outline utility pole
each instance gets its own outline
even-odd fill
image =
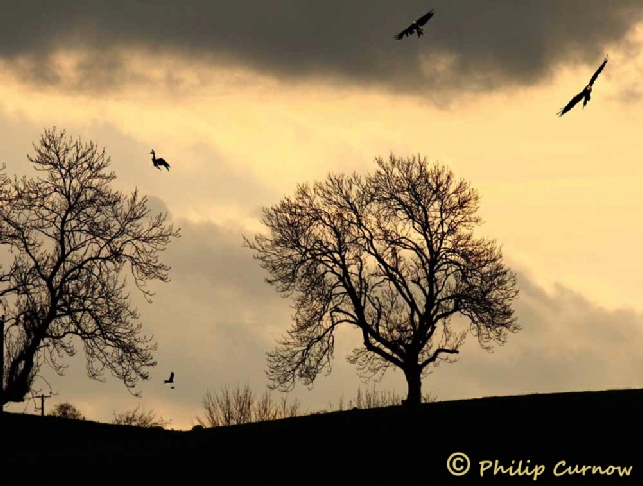
[[[3,314],[0,318],[0,414],[4,413],[3,412],[4,400],[4,331],[5,317]]]
[[[51,395],[46,395],[42,394],[38,397],[41,399],[41,416],[43,416],[46,414],[44,413],[45,407],[45,399],[51,397]]]

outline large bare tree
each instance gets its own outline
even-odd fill
[[[490,350],[494,343],[504,344],[509,333],[520,329],[510,304],[518,294],[515,275],[503,265],[501,251],[494,241],[473,237],[473,228],[482,221],[476,214],[479,207],[479,195],[465,180],[457,180],[447,167],[416,157],[400,159],[391,154],[389,160],[376,159],[379,170],[364,177],[329,174],[324,183],[298,184],[294,198],[285,197],[279,204],[263,209],[263,222],[269,230],[269,234],[256,234],[252,242],[244,236],[244,245],[256,252],[254,256],[271,276],[265,280],[285,296],[294,295],[294,325],[268,356],[268,375],[273,389],[291,390],[298,378],[309,386],[323,369],[329,372],[334,350],[334,333],[339,325],[349,325],[360,331],[363,342],[348,358],[367,377],[381,376],[391,365],[403,370],[408,384],[407,404],[415,406],[421,402],[422,379],[429,367],[442,361],[453,362],[470,330],[484,348]],[[456,313],[466,317],[471,328],[457,331],[450,320]]]
[[[148,379],[146,368],[156,365],[152,353],[157,348],[150,337],[141,334],[138,311],[132,307],[126,289],[126,279],[120,277],[128,266],[135,284],[149,302],[154,294],[145,285],[150,280],[169,281],[169,267],[159,262],[158,253],[164,250],[171,238],[180,236],[180,230],[165,224],[167,214],[149,215],[146,196],[141,198],[136,190],[129,196],[109,188],[116,175],[106,171],[111,160],[91,142],[74,141],[55,128],[45,131],[29,160],[40,174],[33,178],[10,178],[4,175],[0,183],[0,242],[13,263],[6,269],[0,269],[0,295],[6,319],[5,338],[6,349],[2,403],[22,401],[30,391],[42,365],[47,363],[61,375],[65,367],[60,359],[75,354],[75,343],[82,342],[87,361],[87,371],[90,378],[103,380],[105,368],[122,381],[131,393],[139,379]]]

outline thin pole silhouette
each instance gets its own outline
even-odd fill
[[[41,399],[41,416],[44,416],[45,414],[45,399],[51,397],[51,395],[46,395],[42,394],[38,397]]]
[[[0,316],[0,414],[4,413],[3,412],[4,402],[4,335],[5,315]]]

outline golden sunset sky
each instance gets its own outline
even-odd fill
[[[262,280],[267,277],[241,239],[261,231],[260,210],[293,193],[297,183],[324,179],[329,172],[365,173],[376,170],[375,157],[416,155],[445,164],[480,192],[483,223],[477,234],[494,238],[502,245],[505,262],[517,273],[520,295],[514,305],[522,330],[492,354],[481,350],[475,338],[468,339],[456,364],[438,366],[422,383],[441,400],[497,395],[643,386],[643,260],[639,250],[643,236],[642,152],[643,148],[643,2],[578,0],[538,1],[301,0],[113,2],[94,1],[16,2],[0,15],[0,159],[10,175],[36,175],[27,158],[45,129],[54,126],[105,148],[118,178],[115,189],[146,194],[154,211],[167,210],[182,233],[160,258],[171,266],[171,283],[152,285],[157,294],[150,305],[133,288],[132,295],[146,333],[153,334],[159,347],[150,380],[139,385],[143,398],[132,397],[121,382],[107,373],[104,384],[86,377],[82,344],[62,377],[45,368],[43,376],[57,395],[46,402],[48,411],[59,402],[72,402],[91,420],[110,421],[113,413],[141,405],[171,420],[172,428],[190,428],[201,411],[204,392],[248,382],[257,394],[265,390],[266,353],[291,326],[291,303]],[[361,381],[345,357],[359,342],[359,332],[347,329],[338,336],[332,374],[319,377],[311,391],[301,384],[290,394],[311,412],[354,397]],[[595,84],[591,101],[558,118],[555,113],[586,85],[606,54],[610,59]],[[392,36],[432,7],[435,11],[422,36],[395,41]],[[390,371],[376,389],[406,393],[403,373]],[[150,149],[172,165],[169,173],[152,167]],[[5,410],[34,413],[33,401],[7,406]],[[174,370],[177,388],[170,390],[161,381]],[[50,391],[42,378],[36,385]]]

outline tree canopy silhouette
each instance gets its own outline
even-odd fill
[[[156,347],[151,338],[141,334],[138,312],[133,308],[125,291],[126,281],[121,275],[128,266],[135,284],[149,302],[154,294],[145,286],[149,280],[169,281],[169,266],[159,262],[158,253],[164,250],[172,237],[179,237],[179,230],[165,224],[166,214],[150,217],[146,197],[139,197],[137,189],[129,196],[109,188],[116,177],[113,172],[105,172],[111,160],[91,142],[74,141],[55,128],[45,131],[29,160],[41,175],[32,179],[3,176],[0,182],[0,244],[9,250],[12,263],[7,270],[0,268],[0,295],[6,318],[6,349],[3,403],[23,400],[43,364],[51,365],[58,374],[63,374],[62,357],[75,355],[74,339],[82,341],[87,361],[87,370],[90,378],[102,380],[106,368],[131,391],[139,379],[149,379],[145,368],[155,365],[152,354]]]
[[[47,415],[52,416],[70,419],[81,420],[86,420],[83,414],[73,405],[67,402],[57,404],[54,408],[53,411],[48,413]]]
[[[483,348],[490,350],[494,343],[504,344],[509,333],[520,329],[510,303],[518,294],[515,275],[503,265],[501,251],[494,241],[473,237],[473,228],[482,221],[478,215],[479,195],[466,181],[457,179],[447,167],[418,158],[401,159],[391,155],[388,161],[377,158],[378,170],[364,177],[357,175],[329,174],[325,181],[298,185],[294,198],[286,197],[276,205],[263,209],[263,221],[270,234],[256,234],[253,242],[244,236],[244,245],[256,252],[254,256],[271,276],[265,280],[285,296],[294,295],[294,324],[275,349],[268,353],[268,375],[273,389],[291,390],[297,379],[310,386],[322,369],[330,373],[336,328],[344,324],[359,329],[363,344],[348,357],[361,373],[372,378],[393,366],[403,370],[408,386],[407,404],[413,406],[422,402],[421,381],[429,366],[443,361],[452,362],[469,331],[475,335]],[[468,318],[469,329],[455,331],[450,318],[457,314]]]

